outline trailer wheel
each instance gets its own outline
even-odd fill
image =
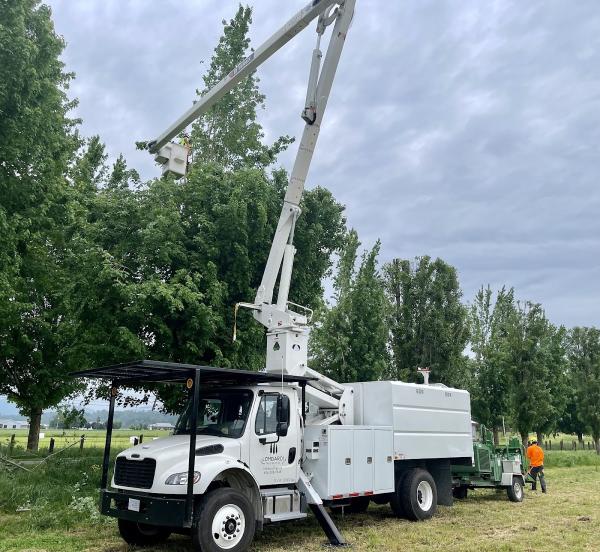
[[[355,497],[351,499],[350,504],[346,509],[350,513],[361,513],[365,512],[368,508],[370,501],[369,496],[361,496],[359,497]]]
[[[515,502],[523,502],[524,492],[523,483],[519,477],[513,477],[512,485],[507,488],[507,494],[510,501]]]
[[[131,545],[140,546],[147,546],[163,542],[170,536],[171,532],[168,528],[159,526],[154,526],[118,518],[118,526],[119,532],[124,541]]]
[[[429,472],[423,469],[415,468],[407,472],[400,486],[400,498],[405,516],[409,519],[415,521],[429,519],[435,514],[437,507],[437,489],[433,478]]]
[[[256,517],[252,505],[245,495],[235,489],[227,488],[218,488],[207,494],[201,501],[194,515],[192,534],[194,549],[203,552],[219,552],[223,551],[240,552],[248,549],[254,537],[256,522]]]

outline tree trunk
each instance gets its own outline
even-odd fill
[[[497,427],[495,425],[493,428],[493,435],[494,445],[497,446],[499,445],[499,432]]]
[[[537,431],[536,434],[536,438],[538,442],[538,445],[541,446],[543,445],[543,433],[539,431]]]
[[[595,435],[594,438],[594,443],[596,451],[597,454],[600,455],[600,437],[599,435]]]
[[[30,411],[29,422],[29,430],[27,444],[27,450],[31,452],[37,452],[39,444],[39,436],[41,425],[42,409],[38,408],[34,408]]]
[[[528,439],[528,432],[521,432],[520,434],[522,443],[524,447],[527,447]]]
[[[580,444],[583,443],[583,434],[579,432],[577,434],[578,440]]]

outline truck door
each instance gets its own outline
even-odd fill
[[[258,398],[258,404],[250,428],[250,468],[260,486],[294,483],[298,480],[298,460],[300,452],[298,441],[299,437],[299,418],[295,399],[291,400],[289,394],[264,391]]]

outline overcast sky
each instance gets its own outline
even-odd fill
[[[554,322],[569,325],[600,325],[600,59],[600,10],[597,1],[488,1],[358,0],[355,18],[346,43],[307,186],[326,185],[347,208],[348,223],[357,229],[364,246],[382,238],[382,262],[395,257],[438,256],[457,267],[466,301],[484,284],[514,286],[518,297],[541,302]],[[221,32],[221,20],[232,16],[239,3],[228,0],[129,1],[118,0],[51,0],[56,27],[68,44],[63,59],[76,76],[70,94],[78,99],[83,135],[100,134],[112,159],[121,152],[145,179],[159,175],[149,155],[135,151],[134,141],[153,138],[190,106],[206,65]],[[270,139],[282,134],[299,135],[303,126],[300,116],[315,35],[313,24],[258,71],[268,107],[259,117]],[[254,0],[253,46],[257,46],[307,2],[303,0]],[[288,170],[296,146],[279,160]]]

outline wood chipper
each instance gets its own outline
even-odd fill
[[[525,480],[529,477],[526,472],[527,466],[527,460],[522,444],[517,437],[509,437],[505,445],[497,447],[494,443],[492,431],[473,421],[472,425],[473,441],[473,461],[471,466],[454,464],[452,468],[453,482],[453,493],[455,498],[466,498],[468,489],[485,488],[506,489],[508,497],[512,502],[522,502],[524,495]]]

